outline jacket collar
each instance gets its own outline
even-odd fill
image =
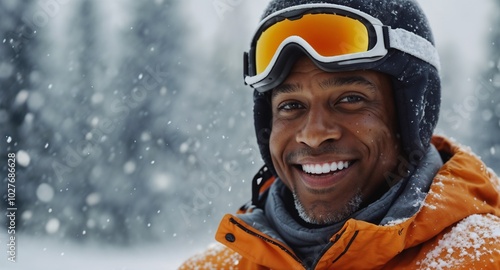
[[[319,228],[310,228],[303,226],[303,222],[297,221],[298,217],[292,213],[286,205],[293,203],[288,190],[281,181],[275,181],[271,187],[265,207],[265,211],[259,211],[259,215],[265,215],[265,217],[256,217],[257,212],[252,215],[242,215],[241,218],[250,224],[255,224],[263,230],[274,232],[268,234],[281,241],[288,244],[306,265],[314,265],[324,249],[329,247],[331,236],[340,232],[346,221]],[[441,159],[438,152],[434,147],[430,147],[422,160],[410,176],[394,185],[377,201],[353,214],[350,218],[360,221],[364,221],[369,223],[386,225],[393,223],[400,223],[415,214],[420,208],[434,176],[442,165]]]

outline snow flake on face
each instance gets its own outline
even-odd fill
[[[425,259],[417,263],[421,269],[434,269],[438,270],[445,269],[454,269],[469,262],[490,262],[488,256],[500,254],[500,247],[494,243],[500,243],[500,218],[492,215],[472,215],[458,223],[450,232],[445,234],[436,247],[428,253]]]

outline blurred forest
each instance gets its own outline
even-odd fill
[[[250,4],[239,1],[215,1],[203,4],[198,1],[179,1],[167,0],[133,1],[60,0],[30,1],[0,0],[0,150],[2,174],[2,186],[6,186],[6,154],[13,152],[18,156],[16,201],[18,209],[18,231],[24,235],[85,243],[89,242],[123,246],[154,242],[194,244],[198,237],[211,239],[222,213],[233,212],[250,198],[250,180],[262,163],[253,132],[252,101],[251,89],[243,85],[241,60],[258,17],[244,7]],[[487,64],[477,69],[477,73],[470,84],[460,83],[454,75],[454,67],[466,64],[457,62],[460,56],[448,51],[441,55],[443,62],[443,109],[438,130],[468,145],[496,171],[500,171],[500,26],[500,16],[495,16],[490,24],[489,40],[485,42]],[[200,33],[199,25],[205,23],[202,14],[193,19],[193,10],[204,12],[207,7],[216,19],[210,33]],[[7,199],[6,188],[0,190],[3,206]],[[500,2],[496,1],[496,9],[500,11]],[[5,214],[0,219],[6,225]]]
[[[76,241],[100,241],[113,244],[127,244],[170,239],[194,231],[203,232],[213,227],[205,224],[214,214],[215,209],[234,210],[249,197],[251,192],[237,186],[246,186],[260,163],[252,134],[251,93],[241,84],[240,51],[232,45],[233,39],[219,32],[219,46],[200,49],[189,41],[196,32],[190,24],[182,23],[185,8],[182,1],[83,1],[43,1],[39,2],[3,1],[0,11],[1,40],[0,55],[0,115],[2,146],[1,155],[6,157],[8,152],[16,152],[18,161],[17,203],[20,210],[19,231],[30,235],[72,239]],[[1,189],[2,194],[5,202],[7,190]],[[214,200],[223,194],[225,200]]]

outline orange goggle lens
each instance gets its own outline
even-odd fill
[[[305,14],[301,18],[293,20],[287,19],[278,22],[265,29],[257,40],[255,50],[256,75],[262,73],[271,62],[274,56],[279,49],[281,44],[289,37],[293,36],[297,36],[301,38],[305,41],[319,54],[326,57],[330,57],[361,52],[365,52],[369,50],[369,33],[366,25],[356,19],[336,14]]]

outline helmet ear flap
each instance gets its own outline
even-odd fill
[[[392,58],[392,62],[404,63],[403,59],[407,59],[403,72],[393,76],[393,83],[394,95],[398,119],[399,132],[404,154],[414,166],[418,163],[425,153],[430,144],[433,133],[438,121],[440,108],[441,93],[440,80],[438,70],[431,65],[419,59],[398,52],[392,57],[401,59],[396,61]],[[391,61],[379,68],[383,73],[388,71]]]
[[[272,118],[271,95],[272,90],[262,93],[255,90],[254,93],[254,123],[258,146],[263,160],[266,165],[273,175],[277,176],[272,162],[269,144],[272,126]]]

